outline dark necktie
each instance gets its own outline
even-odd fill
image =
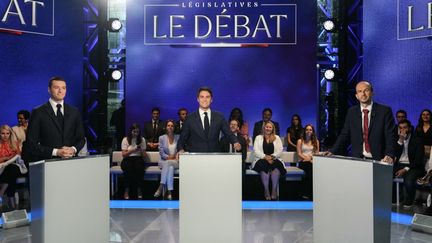
[[[204,131],[206,136],[208,137],[210,128],[209,120],[207,112],[204,112]]]
[[[62,128],[63,128],[64,122],[64,117],[61,111],[61,109],[62,105],[60,104],[58,104],[56,105],[57,109],[57,119],[61,127]]]
[[[153,139],[154,143],[158,138],[157,137],[157,123],[155,120],[153,123]]]
[[[368,116],[369,110],[367,109],[363,109],[364,116],[363,121],[363,137],[365,145],[365,148],[366,152],[370,153],[370,147],[368,139],[369,121]]]

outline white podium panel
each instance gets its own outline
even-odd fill
[[[179,235],[181,243],[242,243],[242,169],[241,154],[195,154],[181,154],[179,163],[181,180],[179,185],[180,199],[179,222]]]
[[[31,224],[32,242],[41,243],[74,243],[78,242],[82,243],[109,242],[109,155],[98,156],[80,157],[69,159],[51,160],[36,162],[30,164],[30,185],[32,220]]]
[[[314,156],[313,175],[313,191],[314,197],[313,220],[314,229],[313,230],[314,242],[319,243],[326,243],[330,242],[335,243],[363,243],[368,242],[383,243],[390,242],[391,212],[392,174],[393,166],[387,164],[374,161],[343,157],[324,157]]]

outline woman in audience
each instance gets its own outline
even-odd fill
[[[297,140],[301,138],[301,136],[304,131],[302,125],[300,116],[298,114],[294,114],[292,117],[291,122],[291,126],[287,128],[287,136],[286,134],[287,140],[287,151],[297,151]]]
[[[246,144],[249,144],[250,140],[249,136],[249,132],[248,123],[244,120],[243,119],[243,114],[240,108],[236,107],[231,110],[230,116],[228,120],[231,121],[231,120],[235,120],[239,121],[240,133],[242,137],[246,140]]]
[[[141,184],[144,174],[145,170],[145,161],[144,161],[146,145],[145,139],[142,137],[140,127],[138,124],[135,123],[130,126],[127,137],[123,138],[121,146],[123,159],[121,164],[121,168],[124,173],[125,188],[124,195],[124,199],[129,199],[129,191],[136,190],[138,199],[142,199],[142,195]]]
[[[420,140],[423,144],[425,148],[425,159],[428,159],[430,155],[431,148],[432,142],[432,124],[431,117],[432,113],[430,109],[425,109],[421,112],[418,123],[415,133]]]
[[[309,124],[305,126],[304,131],[300,139],[297,140],[297,152],[300,161],[299,166],[305,173],[305,177],[303,183],[303,188],[302,192],[305,194],[302,197],[305,199],[312,199],[312,175],[313,155],[318,154],[319,150],[319,142],[316,135],[313,125]]]
[[[26,133],[28,125],[28,121],[30,114],[30,112],[26,110],[19,110],[17,114],[18,123],[16,126],[12,127],[12,129],[19,142],[21,150],[23,142],[26,140]]]
[[[282,141],[278,135],[276,135],[275,128],[274,124],[270,121],[267,121],[264,126],[262,132],[263,135],[259,135],[255,138],[254,145],[254,152],[256,159],[252,166],[253,170],[257,171],[260,175],[264,188],[264,195],[266,200],[277,200],[277,190],[280,176],[285,176],[286,170],[284,165],[280,159],[283,149]],[[269,185],[270,178],[272,183],[272,190],[270,196]]]
[[[15,207],[14,195],[16,190],[16,181],[17,177],[21,174],[19,167],[12,163],[5,166],[1,165],[11,159],[16,155],[20,155],[21,151],[17,140],[11,128],[7,125],[2,125],[0,128],[0,191],[0,206],[2,203],[2,199],[5,191],[9,199],[9,204],[10,208],[14,209]]]
[[[160,184],[157,190],[154,194],[154,197],[158,197],[162,195],[165,190],[165,185],[167,188],[167,194],[166,196],[168,200],[172,200],[173,183],[174,175],[174,171],[179,167],[178,162],[176,158],[177,148],[177,142],[179,138],[179,134],[174,134],[175,126],[175,122],[172,120],[168,120],[166,123],[166,134],[159,137],[159,151],[161,159],[159,162],[159,166],[161,169],[161,177]]]

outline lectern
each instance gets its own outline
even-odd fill
[[[81,157],[66,159],[49,160],[36,162],[30,164],[30,186],[32,221],[30,226],[32,237],[32,242],[41,243],[74,243],[78,242],[83,243],[109,242],[109,155],[97,155],[95,156]]]
[[[313,232],[314,242],[319,243],[326,243],[330,242],[335,243],[361,243],[368,242],[383,243],[390,242],[391,214],[392,172],[393,166],[382,162],[337,156],[327,157],[315,156],[313,166],[313,193],[314,197],[313,218]]]
[[[181,243],[237,243],[242,242],[242,169],[241,154],[223,154],[214,153],[206,154],[191,153],[180,155],[179,167],[179,172],[181,177],[179,187],[180,198],[179,213],[179,237]]]

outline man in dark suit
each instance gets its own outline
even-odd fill
[[[272,110],[269,108],[264,108],[262,112],[262,120],[257,122],[254,124],[253,137],[253,143],[255,140],[256,136],[260,135],[262,133],[263,125],[266,122],[271,121],[275,126],[275,131],[277,135],[280,135],[280,132],[279,123],[271,120],[272,116]]]
[[[23,157],[26,162],[30,162],[58,157],[63,158],[69,158],[75,156],[83,147],[85,142],[83,125],[80,113],[77,108],[64,103],[64,99],[66,95],[66,82],[64,78],[60,77],[54,77],[49,80],[48,90],[50,98],[48,102],[36,108],[32,111],[29,123],[26,141],[23,150]]]
[[[221,151],[224,152],[231,152],[229,153],[241,152],[242,154],[242,162],[245,163],[247,155],[247,147],[246,140],[240,135],[239,131],[240,129],[238,120],[234,119],[230,121],[229,126],[231,131],[237,138],[241,146],[241,150],[238,150],[238,151],[233,148],[233,144],[231,144],[228,136],[223,136],[220,140]]]
[[[230,130],[223,116],[220,112],[214,111],[209,108],[212,101],[212,92],[210,88],[206,87],[203,87],[198,90],[197,99],[199,106],[198,111],[192,112],[187,118],[184,124],[177,146],[179,154],[185,151],[192,152],[220,152],[219,137],[221,132],[225,135],[234,146],[235,150],[240,150],[241,146],[237,138]]]
[[[356,86],[356,97],[360,104],[350,108],[346,116],[344,126],[337,140],[328,154],[343,154],[347,146],[351,143],[351,156],[361,158],[367,158],[377,160],[381,160],[388,163],[393,163],[395,156],[396,137],[395,134],[395,125],[391,108],[372,101],[373,89],[370,83],[366,81],[361,81]]]
[[[147,150],[150,151],[158,151],[158,144],[159,136],[163,135],[165,132],[165,127],[164,122],[160,120],[160,109],[156,107],[155,106],[152,110],[152,120],[145,123],[144,122],[143,135],[147,143]]]
[[[186,108],[180,108],[178,111],[179,120],[177,121],[175,125],[175,129],[174,133],[176,134],[180,134],[184,123],[186,119],[188,112]]]
[[[407,197],[405,199],[404,208],[410,208],[412,205],[414,200],[416,189],[416,183],[417,179],[425,175],[424,147],[422,143],[419,139],[412,135],[411,125],[410,121],[406,120],[401,120],[398,125],[399,133],[399,137],[396,148],[396,155],[397,159],[394,166],[394,177],[404,177],[404,183],[403,183],[407,193]]]

